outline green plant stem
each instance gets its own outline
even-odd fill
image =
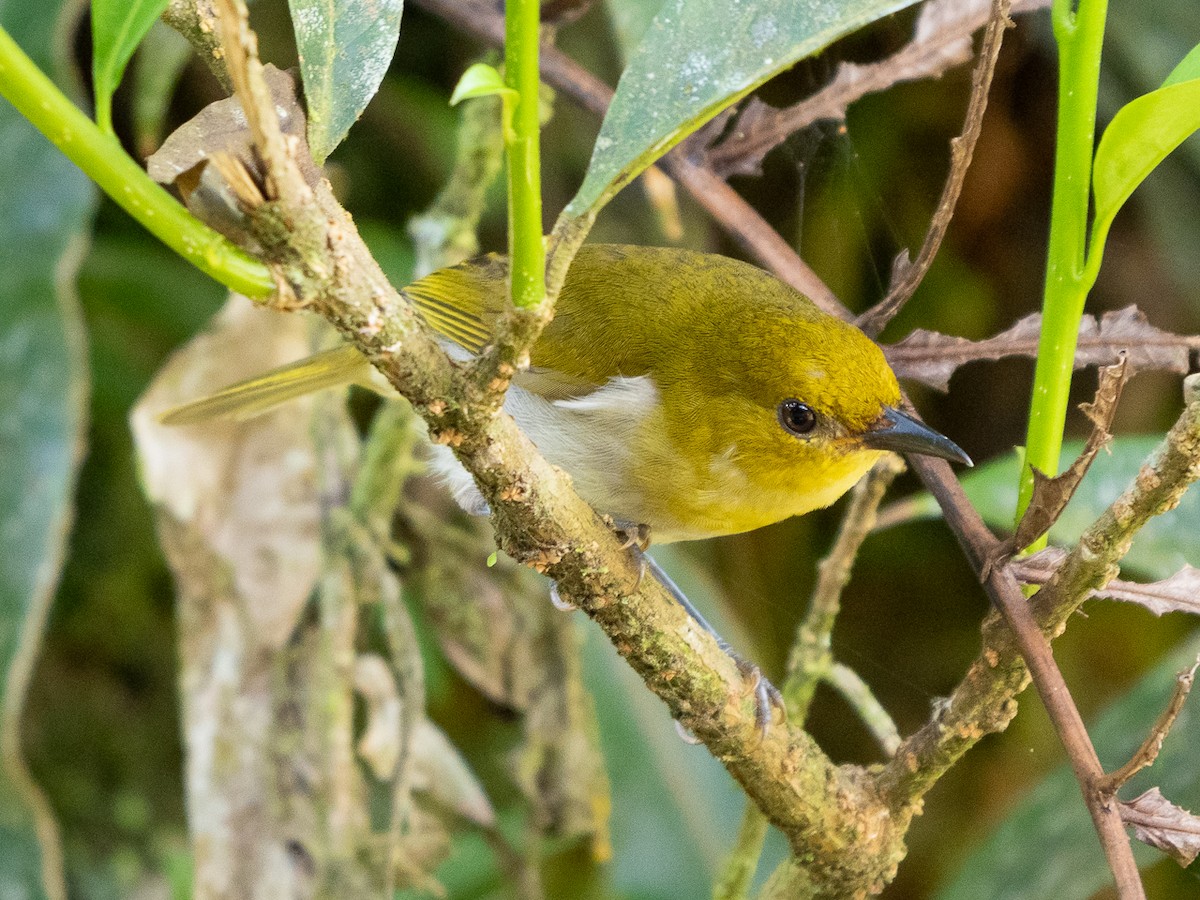
[[[1073,0],[1054,0],[1051,16],[1060,55],[1059,99],[1055,169],[1043,312],[1026,443],[1026,464],[1022,470],[1017,513],[1018,521],[1032,498],[1033,482],[1031,466],[1052,475],[1058,470],[1078,333],[1085,300],[1097,273],[1087,265],[1088,215],[1100,62],[1107,0],[1079,0],[1077,9],[1072,10]],[[1030,548],[1037,549],[1044,545],[1044,539]]]
[[[545,296],[545,252],[543,243],[539,145],[539,0],[507,0],[505,11],[505,82],[519,94],[505,140],[508,153],[507,167],[511,296],[515,307],[526,309],[540,305]]]
[[[724,864],[713,892],[713,900],[743,900],[748,896],[757,868],[769,827],[766,817],[753,803],[746,802],[743,817],[734,846]]]
[[[261,298],[274,293],[276,286],[269,268],[193,216],[126,154],[120,144],[84,115],[31,60],[4,29],[0,28],[0,93],[107,194],[161,241],[202,271],[233,290],[250,297]],[[20,166],[20,160],[11,160],[8,165]]]

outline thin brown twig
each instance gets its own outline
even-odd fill
[[[1175,687],[1167,707],[1157,720],[1144,741],[1127,762],[1117,770],[1105,776],[1097,786],[1100,793],[1112,797],[1139,771],[1152,765],[1161,750],[1164,741],[1174,724],[1185,703],[1193,685],[1195,673],[1200,664],[1199,658],[1190,669],[1178,673]]]
[[[1117,564],[1138,532],[1150,518],[1174,507],[1188,486],[1200,476],[1200,377],[1192,376],[1185,382],[1186,409],[1134,482],[1085,533],[1051,581],[1027,604],[1018,591],[1003,587],[1008,569],[993,570],[985,584],[990,596],[1007,589],[1015,607],[1033,613],[1045,633],[1058,634],[1081,603],[1117,573]],[[993,615],[984,623],[984,650],[948,701],[928,724],[905,740],[894,761],[886,766],[879,779],[879,790],[895,804],[916,803],[949,767],[986,733],[1003,729],[1015,713],[1014,697],[1025,686],[1026,676],[1014,637],[1027,631],[1025,626],[1008,633]],[[1101,832],[1106,852],[1128,844],[1123,832],[1118,844],[1115,811],[1095,790],[1105,776],[1092,770],[1083,783],[1091,812],[1105,824]],[[955,530],[969,557],[981,564],[996,541],[992,536],[982,541],[975,527],[983,528],[973,508],[955,503],[951,495],[944,507],[948,516],[952,508],[967,517]],[[913,458],[910,464],[932,468],[930,480],[949,495],[961,489],[943,462]],[[1120,867],[1123,874],[1119,882],[1131,896],[1138,896],[1139,887],[1132,883],[1136,868],[1127,859]],[[964,538],[965,530],[976,531],[974,540]]]
[[[895,758],[879,776],[879,789],[898,803],[919,802],[927,789],[986,733],[1003,730],[1016,712],[1015,697],[1027,685],[1029,674],[1065,748],[1122,899],[1145,897],[1132,850],[1115,808],[1098,793],[1095,786],[1105,775],[1081,717],[1055,661],[1047,639],[1012,574],[1003,567],[991,567],[982,584],[1009,628],[1001,630],[995,617],[984,623],[984,651],[946,704],[929,724],[904,741]],[[956,501],[962,489],[944,461],[910,457],[909,462],[916,469],[923,465],[930,469],[926,483],[938,498],[946,515],[959,517],[954,532],[979,573],[998,544],[969,503]]]
[[[871,337],[877,336],[911,298],[927,273],[945,236],[954,213],[981,130],[991,85],[1005,30],[1013,25],[1010,16],[1011,0],[994,0],[991,15],[972,77],[972,90],[962,134],[950,141],[951,155],[950,169],[937,207],[916,260],[909,263],[906,253],[901,255],[893,268],[892,282],[888,295],[857,318],[856,324]]]
[[[1001,611],[1017,639],[1021,654],[1028,666],[1043,703],[1067,752],[1068,758],[1079,785],[1122,900],[1136,900],[1145,896],[1137,865],[1118,810],[1098,789],[1105,775],[1085,725],[1053,656],[1052,650],[1019,586],[1010,573],[994,570],[988,578],[998,599]]]
[[[810,96],[784,108],[773,108],[754,100],[737,116],[726,137],[703,152],[703,163],[721,176],[759,173],[763,157],[791,135],[820,121],[843,120],[850,105],[869,94],[882,91],[903,82],[937,78],[971,58],[973,33],[989,22],[990,4],[983,0],[932,0],[922,8],[913,38],[899,50],[878,62],[863,64],[842,62],[830,82]],[[1049,5],[1049,0],[1014,0],[1012,13],[1023,13]]]

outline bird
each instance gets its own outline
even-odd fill
[[[585,244],[568,269],[552,319],[532,347],[529,367],[515,375],[503,406],[551,463],[568,472],[578,493],[599,512],[659,544],[703,539],[749,531],[833,504],[888,451],[923,454],[972,465],[961,447],[901,409],[901,389],[879,346],[857,328],[825,312],[804,295],[756,266],[720,255],[686,249],[609,244]],[[430,273],[402,290],[453,356],[464,361],[484,350],[507,303],[508,262],[504,255],[490,254]],[[253,415],[310,391],[340,384],[379,382],[365,356],[347,344],[166,412],[163,423],[184,425],[221,417]],[[434,447],[432,463],[464,510],[486,514],[487,506],[470,476],[447,447]],[[680,591],[676,597],[702,626],[712,630]]]

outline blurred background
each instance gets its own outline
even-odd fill
[[[145,235],[123,212],[104,200],[79,273],[92,378],[89,434],[68,558],[28,706],[25,749],[62,825],[72,892],[87,899],[186,893],[187,864],[172,586],[138,482],[127,419],[130,408],[168,354],[201,328],[223,301],[223,291]],[[949,139],[960,130],[970,84],[968,66],[933,81],[899,86],[853,105],[846,123],[823,123],[792,137],[767,158],[762,178],[735,177],[731,183],[776,226],[852,310],[863,309],[884,294],[892,256],[919,245],[945,178]],[[979,339],[1040,307],[1053,147],[1055,63],[1048,13],[1021,16],[1004,45],[977,154],[947,240],[927,280],[882,338],[889,343],[918,327]],[[641,899],[705,897],[741,814],[741,795],[703,749],[681,743],[664,708],[626,670],[590,623],[578,617],[586,637],[584,682],[595,694],[614,801],[611,827],[615,856],[587,890],[562,887],[580,852],[567,847],[547,869],[551,896],[616,896]],[[858,560],[834,637],[834,655],[863,675],[905,734],[922,724],[976,656],[986,600],[945,525],[927,518],[873,535]],[[382,89],[330,162],[330,178],[393,277],[403,280],[414,262],[405,223],[431,203],[451,170],[457,114],[446,101],[462,71],[488,50],[413,3],[406,7],[398,52]],[[1032,692],[1006,734],[985,739],[932,792],[909,837],[910,854],[885,898],[927,898],[953,886],[955,897],[1059,897],[1010,882],[980,862],[1001,826],[1031,799],[1060,798],[1043,816],[1086,815],[1070,781],[1062,788],[1060,747]],[[776,678],[841,513],[839,506],[758,532],[664,551],[663,560],[690,592],[711,605],[740,650]],[[1200,333],[1200,145],[1194,137],[1154,174],[1117,221],[1089,312],[1138,305],[1155,325],[1182,333]],[[1193,620],[1094,602],[1054,646],[1086,720],[1095,721],[1196,631]],[[955,374],[949,394],[913,390],[921,414],[981,462],[1007,455],[1023,437],[1032,363],[1018,360],[968,366]],[[1113,1],[1102,99],[1107,111],[1156,86],[1200,37],[1191,0]],[[167,132],[223,93],[203,64],[185,61],[177,86],[166,71],[168,38],[158,33],[116,99],[116,124],[125,146],[141,158],[163,137],[143,105],[168,100]],[[500,808],[514,794],[494,756],[512,741],[510,717],[475,693],[429,645],[429,713],[461,747]],[[592,241],[683,245],[739,255],[739,249],[680,191],[682,234],[671,238],[639,180],[601,214]],[[548,223],[572,195],[586,166],[599,121],[560,96],[542,142]],[[840,60],[872,61],[903,44],[911,34],[912,13],[882,22],[768,84],[759,95],[773,106],[792,102],[828,80]],[[1147,373],[1130,383],[1118,414],[1117,432],[1159,434],[1180,410],[1179,378]],[[559,47],[612,84],[621,68],[607,5],[599,1],[559,34]],[[811,717],[812,732],[835,761],[877,762],[875,744],[842,702],[822,689]],[[466,840],[439,873],[453,898],[496,896],[495,863],[481,842]],[[284,68],[296,62],[285,2],[260,0],[252,10],[265,58]],[[1151,897],[1200,896],[1197,876],[1165,859],[1147,870]],[[498,184],[479,233],[486,251],[504,247],[504,197]],[[90,43],[85,16],[77,27],[71,57],[88,72]],[[1056,864],[1051,851],[1022,861],[1027,875]],[[915,493],[919,485],[910,474],[898,480],[888,499]],[[1151,722],[1167,694],[1139,700]],[[1193,758],[1188,790],[1200,801],[1200,767]],[[1089,397],[1095,374],[1077,377],[1079,400]],[[773,834],[764,871],[784,852]],[[1082,434],[1082,418],[1072,413],[1072,434]]]

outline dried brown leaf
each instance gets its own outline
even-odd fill
[[[1031,501],[1009,542],[1013,550],[1023,549],[1047,532],[1063,511],[1098,453],[1112,439],[1110,430],[1122,389],[1134,371],[1122,352],[1118,364],[1101,369],[1099,386],[1092,402],[1081,404],[1080,408],[1094,425],[1082,453],[1064,472],[1052,478],[1034,468],[1034,486]]]
[[[724,179],[733,175],[761,175],[761,164],[766,155],[790,135],[818,121],[844,119],[848,105],[868,94],[885,90],[898,83],[937,77],[970,59],[972,54],[971,35],[988,22],[991,6],[990,0],[932,0],[922,7],[911,41],[896,53],[876,63],[866,64],[841,63],[830,83],[810,97],[784,109],[771,107],[754,97],[749,101],[724,139],[705,154],[704,162]],[[1049,5],[1048,0],[1018,0],[1013,3],[1013,13],[1029,11]]]
[[[1118,580],[1112,581],[1105,587],[1094,592],[1094,596],[1135,603],[1160,616],[1169,612],[1183,612],[1200,615],[1200,570],[1186,564],[1182,569],[1163,580],[1147,584]]]
[[[216,167],[206,164],[218,155],[236,161],[242,170],[261,180],[261,168],[244,112],[237,98],[231,97],[210,104],[173,132],[147,161],[148,175],[160,183],[177,187],[191,211],[233,240],[246,244],[251,239],[244,225],[244,213],[239,200],[247,191],[239,184],[230,184],[226,172],[232,168],[228,163]],[[284,133],[294,140],[303,142],[305,136],[306,120],[294,77],[289,73],[267,65],[265,75]],[[320,173],[306,153],[300,153],[304,177],[311,187],[319,181]]]
[[[1182,866],[1187,868],[1200,854],[1200,817],[1171,803],[1154,787],[1133,800],[1119,803],[1122,820],[1133,828],[1135,837],[1142,842],[1166,852]]]
[[[1141,583],[1115,578],[1103,587],[1091,592],[1090,596],[1134,603],[1157,615],[1173,612],[1200,614],[1200,569],[1187,565],[1166,579],[1149,583]],[[1067,555],[1065,549],[1050,547],[1029,556],[1012,560],[1009,565],[1015,577],[1024,583],[1040,585],[1048,582]]]
[[[1008,329],[992,337],[978,341],[917,329],[897,343],[884,347],[885,354],[898,377],[922,383],[941,391],[948,391],[950,378],[960,366],[977,361],[991,361],[1014,356],[1036,357],[1042,315],[1036,313],[1025,317]],[[1112,365],[1122,351],[1126,352],[1131,365],[1139,371],[1166,371],[1182,374],[1188,373],[1191,352],[1200,348],[1200,337],[1177,335],[1153,326],[1135,305],[1117,311],[1106,313],[1098,320],[1089,314],[1081,322],[1075,361],[1075,369],[1096,365]]]

